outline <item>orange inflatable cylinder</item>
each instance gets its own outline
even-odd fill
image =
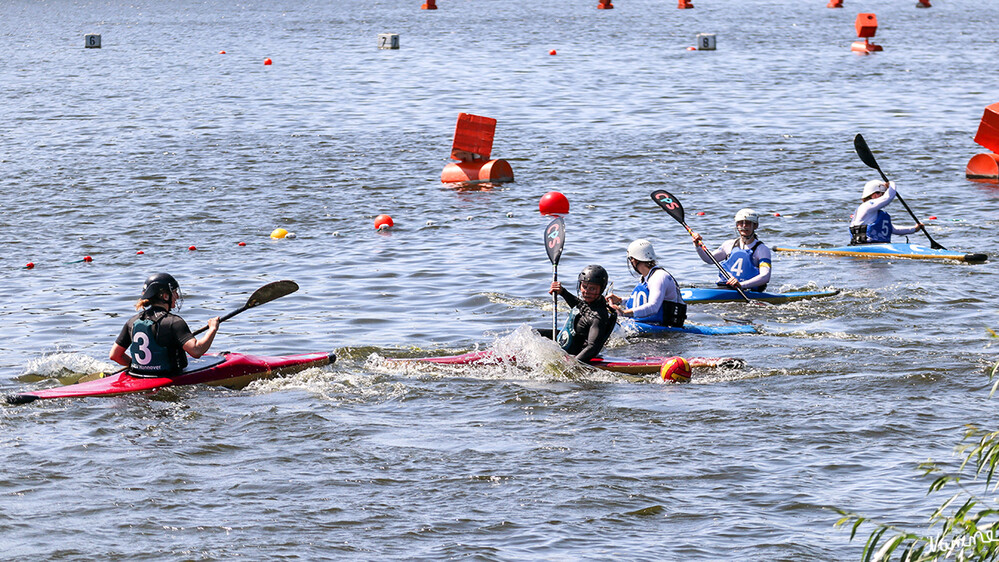
[[[999,152],[999,102],[986,107],[977,132],[974,138],[974,142],[993,152]]]
[[[436,0],[427,0],[421,7],[421,9],[426,10],[436,10],[437,8],[436,4]]]
[[[883,50],[882,46],[876,44],[870,43],[868,39],[866,39],[862,42],[858,41],[852,43],[851,47],[851,51],[862,53],[869,53]]]
[[[678,9],[689,9],[694,8],[693,4],[688,0],[679,0],[678,3]]]
[[[610,0],[599,0],[598,4],[597,9],[613,9],[614,7]]]
[[[826,7],[829,8],[843,8],[843,0],[830,0],[827,5]]]
[[[919,0],[917,4],[916,5],[917,8],[928,8],[932,7],[930,3],[930,0]]]
[[[978,154],[971,158],[966,167],[966,177],[970,179],[978,179],[999,180],[999,154],[991,153],[986,154]]]
[[[506,161],[501,159],[483,160],[463,161],[447,164],[442,171],[441,178],[442,183],[482,184],[489,183],[500,183],[513,182],[514,178],[511,165]]]
[[[855,25],[857,33],[857,37],[866,38],[874,37],[878,26],[876,15],[873,13],[859,13],[855,21]]]

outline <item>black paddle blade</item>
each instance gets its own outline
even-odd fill
[[[562,217],[556,217],[548,226],[545,231],[544,239],[548,256],[553,265],[557,265],[559,261],[563,248],[565,240],[565,225]]]
[[[26,404],[32,402],[39,397],[29,394],[11,394],[9,395],[5,395],[4,399],[7,404],[13,405],[17,405]]]
[[[680,223],[685,225],[684,215],[684,211],[678,199],[665,190],[657,190],[651,193],[651,198],[664,210]]]
[[[251,308],[263,304],[292,293],[298,290],[299,286],[294,281],[288,280],[282,280],[270,283],[259,288],[248,298],[245,308]]]
[[[869,167],[878,171],[886,182],[888,181],[877,162],[868,145],[862,135],[858,133],[855,137],[854,141],[855,151],[863,162]]]

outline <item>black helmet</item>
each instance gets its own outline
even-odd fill
[[[587,265],[580,273],[578,277],[578,285],[585,281],[585,282],[598,284],[601,288],[601,293],[605,290],[608,284],[609,278],[607,271],[601,265]]]
[[[158,273],[148,277],[143,286],[141,299],[148,300],[155,299],[163,292],[171,292],[174,290],[179,290],[179,285],[175,278],[169,274],[165,273]]]

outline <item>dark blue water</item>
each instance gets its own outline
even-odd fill
[[[595,10],[596,1],[439,0],[437,12],[419,10],[420,2],[50,2],[7,1],[0,17],[4,101],[0,106],[0,276],[0,392],[56,386],[55,376],[108,369],[107,353],[148,274],[165,269],[179,278],[186,299],[181,313],[193,326],[238,307],[264,282],[293,278],[302,289],[224,323],[212,349],[271,355],[335,350],[339,363],[239,390],[187,387],[147,396],[48,402],[0,409],[5,470],[0,480],[0,540],[8,557],[58,560],[283,558],[530,559],[857,559],[861,545],[833,526],[836,507],[917,528],[939,503],[914,467],[929,456],[947,461],[967,422],[993,428],[996,420],[984,373],[995,359],[986,328],[996,328],[996,266],[776,254],[772,290],[838,289],[837,297],[770,307],[722,304],[691,307],[694,323],[753,322],[761,335],[610,340],[612,355],[740,356],[747,368],[697,372],[691,385],[667,386],[562,364],[526,327],[551,324],[550,264],[543,248],[539,197],[560,190],[572,203],[559,278],[570,281],[589,262],[607,266],[619,294],[632,287],[624,251],[633,238],[648,237],[682,286],[711,284],[717,271],[697,258],[686,232],[648,199],[651,191],[665,188],[682,199],[690,226],[715,245],[732,236],[733,213],[749,205],[762,213],[760,236],[773,247],[845,244],[863,183],[878,176],[853,153],[853,136],[862,132],[885,170],[938,242],[952,249],[992,253],[999,216],[999,188],[964,179],[964,165],[980,148],[972,142],[984,106],[995,103],[998,6],[940,0],[926,11],[909,2],[847,2],[844,10],[825,9],[825,2],[699,0],[694,10],[677,10],[673,2],[618,0],[615,10]],[[439,182],[459,111],[498,119],[493,155],[510,161],[517,181],[489,191],[456,191]],[[525,356],[521,367],[415,368],[386,364],[382,358],[465,352],[479,346]],[[857,12],[877,12],[879,54],[863,57],[850,52]],[[686,51],[701,32],[718,34],[717,52]],[[400,51],[377,50],[377,33],[399,33]],[[101,33],[103,49],[83,49],[84,33]],[[376,233],[372,220],[386,212],[396,228]],[[268,238],[278,226],[296,234],[294,240]],[[910,223],[900,204],[891,205],[896,222]]]

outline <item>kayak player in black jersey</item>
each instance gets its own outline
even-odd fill
[[[589,265],[582,270],[578,277],[577,289],[579,293],[578,298],[563,288],[559,281],[552,281],[548,294],[558,294],[573,308],[563,328],[558,334],[557,341],[562,348],[581,362],[586,362],[598,356],[611,334],[616,324],[617,315],[609,306],[603,294],[609,280],[607,271],[599,265]],[[540,330],[541,334],[551,338],[551,330]]]
[[[217,332],[220,317],[209,319],[207,332],[198,340],[182,318],[170,312],[181,300],[179,285],[173,276],[166,273],[157,273],[146,279],[140,299],[135,306],[140,312],[127,321],[113,344],[109,357],[112,361],[129,368],[129,374],[150,377],[177,376],[187,364],[187,355],[198,358],[208,351]]]

